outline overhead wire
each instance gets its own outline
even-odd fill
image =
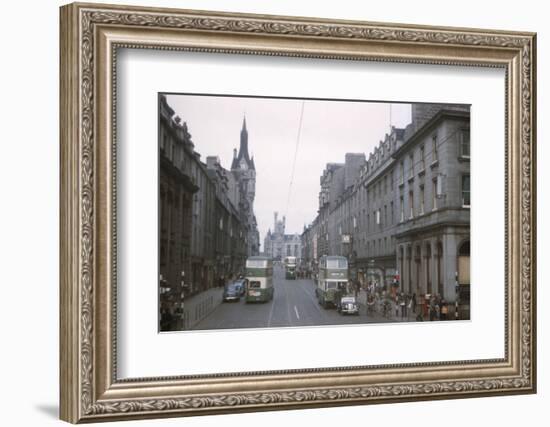
[[[302,129],[305,101],[302,101],[298,127],[298,130],[296,139],[294,156],[293,161],[290,178],[287,196],[287,201],[285,211],[285,216],[287,215],[290,203],[291,194],[292,190],[292,187],[294,180],[296,164],[297,157],[299,146]]]

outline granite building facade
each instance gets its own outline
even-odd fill
[[[165,96],[160,96],[159,103],[159,288],[161,310],[173,313],[183,306],[183,301],[189,297],[207,290],[243,271],[247,256],[258,254],[259,240],[253,206],[255,187],[255,172],[253,159],[248,156],[246,123],[243,123],[239,156],[235,155],[231,171],[223,168],[217,156],[209,156],[204,163],[196,150],[186,123],[180,119],[169,105]]]
[[[420,296],[437,294],[449,302],[460,300],[463,319],[469,316],[470,198],[470,169],[469,106],[440,104],[413,104],[410,124],[404,129],[394,128],[363,161],[357,154],[347,154],[345,163],[329,163],[321,176],[318,214],[302,234],[303,257],[306,264],[313,267],[321,255],[343,255],[349,258],[352,278],[364,284],[374,282],[383,285],[397,284],[402,291]]]

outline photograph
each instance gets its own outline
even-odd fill
[[[182,93],[158,93],[158,328],[159,332],[324,326],[413,322],[470,321],[470,104],[390,102],[374,100],[291,98]]]

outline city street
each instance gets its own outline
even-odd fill
[[[315,283],[310,279],[286,280],[283,266],[275,266],[273,275],[274,295],[273,300],[265,303],[252,303],[246,304],[243,297],[237,302],[226,302],[221,304],[205,319],[195,325],[194,330],[211,329],[253,328],[272,327],[332,325],[389,322],[395,320],[386,318],[377,313],[367,315],[365,306],[361,304],[359,315],[340,315],[335,308],[325,309],[319,305],[315,296]]]

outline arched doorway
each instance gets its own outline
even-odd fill
[[[458,292],[459,314],[460,319],[470,319],[470,240],[465,240],[460,245],[457,252]]]
[[[437,287],[439,295],[444,296],[444,289],[442,275],[442,268],[443,250],[443,246],[441,242],[437,242],[436,261]]]
[[[470,285],[470,240],[465,240],[467,241],[462,242],[458,249],[458,269],[457,267],[458,275],[458,285]]]
[[[415,254],[416,274],[416,289],[417,291],[422,288],[420,287],[421,281],[420,283],[421,277],[421,246],[417,245],[415,249]]]
[[[432,255],[431,244],[430,242],[427,242],[425,246],[425,250],[426,270],[426,279],[427,293],[431,294],[432,292],[431,270],[431,259]]]
[[[403,246],[400,246],[399,251],[399,265],[400,285],[403,290],[405,289],[404,284],[404,250]]]
[[[412,290],[412,250],[410,245],[408,246],[407,247],[407,252],[408,272],[407,277],[408,289],[409,294]]]

